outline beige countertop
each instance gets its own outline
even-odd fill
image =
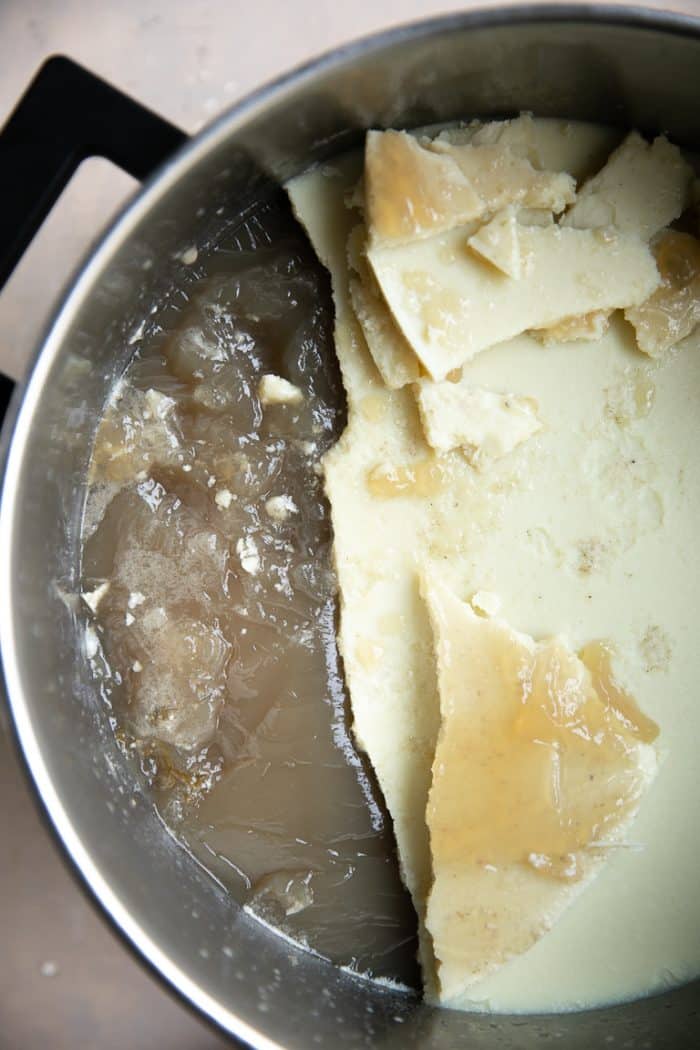
[[[40,63],[53,52],[67,54],[192,133],[253,87],[322,51],[379,28],[473,5],[463,0],[358,0],[348,4],[300,0],[169,0],[2,0],[0,7],[0,123],[5,119]],[[112,1050],[133,1047],[142,1050],[208,1050],[225,1043],[176,1003],[146,974],[98,918],[67,873],[38,818],[7,741],[3,737],[0,713],[0,835],[11,848],[0,852],[0,927],[4,935],[0,960],[0,1050],[80,1050],[84,1047]],[[58,293],[91,241],[136,184],[105,161],[93,160],[83,165],[0,296],[0,371],[20,377]],[[646,4],[700,16],[700,0],[676,0],[668,4]],[[482,0],[481,7],[495,6],[494,0]]]

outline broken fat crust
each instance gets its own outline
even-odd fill
[[[394,823],[401,870],[418,912],[420,953],[427,996],[459,1005],[472,985],[528,949],[545,934],[606,863],[611,846],[621,841],[656,772],[655,727],[613,678],[610,650],[596,643],[578,656],[560,639],[541,642],[473,611],[496,613],[498,597],[480,590],[470,607],[424,571],[418,595],[416,558],[437,539],[444,572],[462,563],[462,518],[468,519],[475,475],[484,476],[548,430],[546,414],[528,390],[486,386],[469,372],[473,358],[531,331],[543,345],[601,341],[620,309],[635,328],[640,351],[658,356],[700,322],[700,245],[694,237],[666,229],[688,207],[692,172],[677,148],[661,138],[650,144],[634,133],[619,145],[612,131],[581,124],[569,135],[559,122],[521,119],[442,131],[432,139],[402,132],[369,132],[362,181],[356,158],[340,158],[333,180],[311,172],[288,186],[293,206],[332,277],[336,316],[336,347],[350,406],[347,431],[325,459],[326,490],[332,507],[336,567],[342,599],[339,641],[349,682],[356,738],[373,763]],[[380,513],[388,518],[382,556],[368,572],[365,534]],[[406,533],[392,545],[393,502],[400,503],[394,527]]]
[[[376,278],[395,319],[415,353],[432,378],[438,381],[480,352],[530,329],[549,326],[566,318],[594,311],[628,307],[642,303],[657,287],[660,278],[650,248],[638,237],[610,232],[607,236],[596,230],[582,230],[554,225],[543,227],[522,227],[517,235],[524,262],[522,278],[512,280],[470,250],[459,227],[429,240],[418,240],[401,248],[370,249],[368,256]]]
[[[528,330],[541,332],[544,343],[557,339],[586,340],[600,337],[613,310],[642,310],[659,285],[659,273],[648,241],[681,215],[690,198],[692,170],[677,148],[661,137],[650,144],[632,132],[610,156],[603,168],[575,192],[575,182],[568,173],[537,170],[530,161],[507,143],[518,139],[512,126],[498,135],[476,132],[469,141],[459,142],[459,134],[431,141],[400,132],[369,132],[365,154],[366,238],[364,247],[356,231],[352,253],[361,277],[352,293],[358,317],[383,378],[392,388],[411,381],[411,357],[437,381],[487,347]],[[531,135],[528,152],[537,158],[532,127],[524,121],[522,134]],[[642,336],[640,348],[656,344]]]

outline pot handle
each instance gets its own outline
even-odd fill
[[[59,195],[81,162],[89,156],[105,157],[139,180],[144,180],[187,139],[185,133],[130,97],[63,55],[48,59],[39,70],[0,133],[0,288],[4,284]]]
[[[89,156],[105,157],[139,180],[144,180],[187,139],[185,133],[132,98],[64,56],[53,56],[42,65],[0,133],[0,290],[80,163]],[[0,375],[0,423],[8,404],[13,384]]]
[[[14,387],[14,382],[9,378],[0,373],[0,426],[8,408]]]

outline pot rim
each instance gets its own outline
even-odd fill
[[[242,1020],[177,966],[134,918],[93,862],[60,798],[45,763],[24,698],[16,653],[15,628],[12,615],[11,556],[15,501],[21,467],[35,411],[47,377],[74,317],[92,289],[97,277],[147,214],[189,170],[194,168],[238,128],[284,98],[286,92],[326,72],[386,48],[452,31],[527,24],[581,22],[700,38],[700,19],[690,15],[641,6],[573,2],[569,3],[533,3],[484,8],[421,19],[363,36],[319,55],[250,92],[185,142],[147,181],[121,209],[69,279],[45,330],[38,342],[25,381],[18,385],[4,424],[0,446],[1,487],[0,492],[0,609],[6,612],[0,618],[0,662],[15,741],[22,765],[46,824],[81,888],[134,956],[182,1002],[218,1028],[260,1050],[284,1050],[283,1046]]]

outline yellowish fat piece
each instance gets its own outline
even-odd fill
[[[603,167],[584,184],[575,202],[563,219],[562,225],[585,229],[612,226],[648,239],[679,216],[692,196],[693,172],[677,148],[661,136],[650,144],[634,131],[613,152]],[[452,147],[499,145],[528,160],[537,169],[560,167],[580,178],[591,173],[596,155],[599,167],[606,152],[616,144],[619,137],[615,131],[594,125],[573,124],[556,120],[534,120],[527,114],[512,120],[446,130],[440,133],[433,149],[445,143]],[[570,317],[533,333],[545,343],[600,339],[611,311],[595,311],[581,317]],[[666,332],[655,340],[650,331],[655,328],[660,332],[665,324],[660,292],[647,312],[640,315],[641,348],[653,355],[683,338],[695,324],[680,324],[674,333]],[[469,242],[479,241],[481,230]]]
[[[515,207],[511,205],[496,214],[491,221],[480,227],[467,241],[470,248],[506,275],[518,280],[522,273],[522,260],[520,247],[519,230]]]
[[[437,135],[437,139],[457,145],[469,143],[476,146],[501,145],[527,160],[538,170],[565,172],[580,180],[598,171],[612,150],[618,145],[621,137],[619,131],[601,125],[557,119],[535,118],[528,114],[523,114],[516,118],[485,123],[476,122],[461,128],[446,128]]]
[[[601,236],[600,231],[553,227],[523,227],[519,232],[520,253],[527,261],[520,279],[514,282],[485,264],[466,247],[463,229],[452,230],[432,238],[397,247],[368,249],[368,258],[385,300],[403,333],[429,374],[438,381],[482,350],[534,328],[546,327],[570,317],[595,311],[638,305],[658,286],[659,276],[650,249],[636,235]]]
[[[653,246],[654,253],[662,280],[660,285],[649,298],[638,306],[625,311],[625,317],[632,324],[639,349],[653,358],[660,356],[694,332],[700,321],[700,240],[690,234],[669,230],[659,236]]]
[[[434,876],[425,921],[433,939],[441,1001],[449,1002],[464,994],[472,985],[528,949],[547,932],[603,866],[610,848],[621,843],[657,770],[657,755],[652,743],[658,731],[610,676],[609,665],[592,652],[592,670],[558,638],[538,643],[501,620],[481,617],[443,586],[425,579],[422,587],[434,630],[441,719],[427,812]]]
[[[529,161],[502,144],[475,146],[470,143],[458,145],[442,140],[422,142],[404,132],[372,131],[367,134],[365,158],[365,190],[369,236],[373,245],[406,243],[475,221],[512,203],[559,212],[575,198],[575,181],[566,173],[537,171]]]
[[[484,210],[481,198],[450,157],[440,156],[425,149],[411,136],[404,132],[390,131],[369,131],[366,136],[364,181],[368,229],[374,243],[404,243],[478,218]]]
[[[348,256],[351,268],[355,272],[350,277],[350,297],[355,314],[361,326],[371,355],[384,381],[389,388],[397,389],[417,380],[421,374],[419,362],[393,318],[383,299],[364,255],[366,239],[366,230],[363,224],[358,224],[351,233],[348,244]]]
[[[439,139],[427,145],[428,150],[452,159],[466,180],[476,191],[482,203],[482,215],[496,211],[513,202],[527,207],[545,209],[558,213],[575,199],[575,180],[566,172],[550,172],[537,170],[526,157],[521,156],[502,143],[490,144],[477,144],[473,142],[457,145]]]
[[[384,381],[389,388],[398,389],[418,379],[420,372],[419,362],[378,294],[356,277],[351,277],[350,282],[351,301],[373,359]]]
[[[631,132],[612,154],[603,168],[582,186],[574,204],[562,220],[563,225],[580,229],[588,229],[611,226],[624,233],[636,234],[646,240],[678,218],[689,202],[693,172],[678,148],[662,136],[649,143],[636,132]]]
[[[528,159],[536,169],[561,169],[580,179],[591,175],[602,166],[609,154],[619,143],[620,135],[616,130],[592,124],[576,123],[553,119],[533,119],[529,114],[525,114],[511,120],[494,122],[483,125],[477,124],[466,129],[446,129],[439,137],[457,144],[469,142],[475,145],[505,145],[513,152]],[[607,327],[611,311],[595,311],[580,317],[567,318],[548,328],[534,330],[533,334],[545,345],[573,341],[592,341],[601,338]],[[553,220],[552,213],[546,210],[520,209],[517,221],[522,225],[550,225]],[[481,230],[475,236],[478,241]]]
[[[445,381],[436,383],[428,380],[421,381],[415,388],[421,418],[428,442],[435,449],[443,452],[460,447],[464,449],[474,466],[483,467],[507,454],[538,431],[542,425],[537,415],[537,403],[534,399],[510,394],[502,394],[476,386],[465,376],[457,382]]]
[[[612,154],[602,169],[584,184],[575,203],[562,220],[563,225],[582,229],[611,227],[626,233],[634,233],[647,240],[680,215],[688,203],[693,172],[678,148],[660,136],[650,145],[637,132],[631,132]],[[599,340],[607,327],[610,311],[595,311],[584,316],[567,318],[562,322],[534,333],[546,346],[554,342]]]
[[[532,330],[531,334],[546,346],[552,345],[564,342],[577,342],[581,341],[596,342],[602,338],[608,328],[612,310],[599,310],[566,319],[546,328]]]

